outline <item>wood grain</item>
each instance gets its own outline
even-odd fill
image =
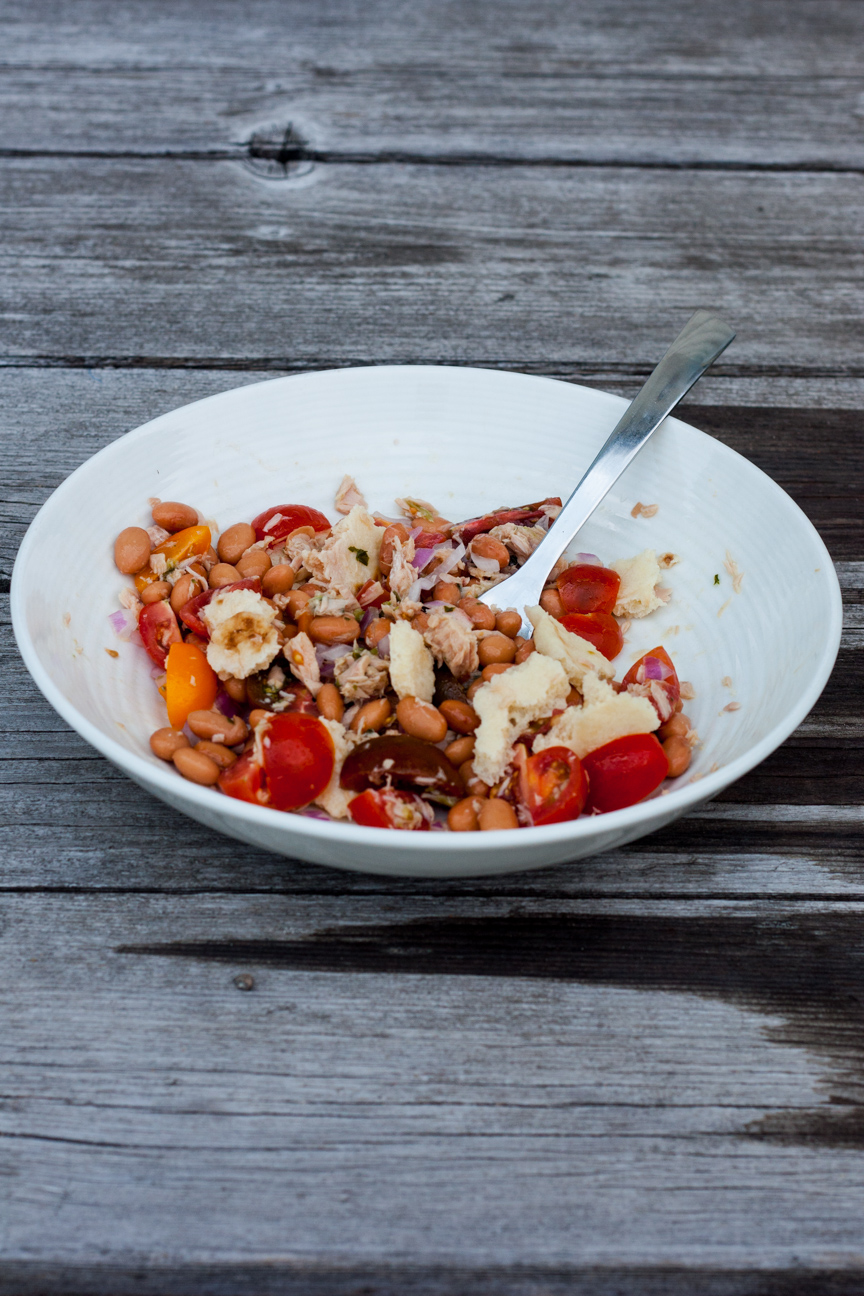
[[[780,366],[788,374],[863,377],[857,311],[863,272],[864,197],[858,176],[700,173],[605,169],[319,166],[303,177],[278,183],[256,177],[238,163],[83,159],[5,159],[0,215],[5,227],[0,353],[19,360],[47,355],[73,360],[237,360],[303,364],[429,360],[468,363],[625,365],[627,374],[650,370],[694,307],[710,304],[740,330],[726,372],[753,376]]]

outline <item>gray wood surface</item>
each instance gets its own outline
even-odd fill
[[[862,398],[863,7],[854,0],[740,0],[709,8],[688,0],[601,0],[597,4],[254,0],[246,5],[38,0],[4,5],[0,46],[0,669],[8,703],[0,747],[0,1293],[470,1294],[864,1292],[864,948]],[[649,838],[595,859],[502,880],[420,883],[350,875],[274,857],[209,832],[144,795],[71,732],[41,698],[18,660],[8,619],[8,576],[24,529],[50,491],[95,450],[155,414],[234,385],[332,364],[431,361],[525,369],[631,394],[690,310],[701,304],[725,312],[740,330],[734,350],[691,395],[684,415],[754,460],[798,500],[830,545],[844,592],[845,628],[837,669],[813,714],[765,764],[692,816]]]

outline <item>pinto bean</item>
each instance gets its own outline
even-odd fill
[[[223,562],[216,564],[209,570],[208,581],[210,588],[217,589],[229,584],[235,583],[241,579],[240,575],[236,568]]]
[[[256,535],[253,527],[248,523],[237,523],[228,528],[220,535],[217,546],[218,555],[221,562],[232,565],[236,563],[242,556],[256,541]]]
[[[459,767],[459,773],[466,788],[469,794],[478,797],[487,797],[490,791],[490,786],[476,776],[474,769],[472,760],[468,760]]]
[[[483,802],[481,798],[475,797],[468,797],[456,803],[449,811],[447,820],[449,831],[458,832],[479,831],[479,811]]]
[[[492,609],[470,597],[463,597],[459,602],[457,606],[469,617],[475,629],[494,630],[495,626],[496,615]]]
[[[485,666],[495,663],[509,663],[513,661],[516,654],[516,649],[513,639],[501,633],[493,632],[480,641],[478,648],[478,655],[481,666]]]
[[[367,629],[365,636],[365,642],[369,648],[377,647],[381,640],[388,635],[392,627],[392,623],[387,619],[383,617],[379,617],[372,621]]]
[[[181,608],[192,598],[201,593],[206,586],[206,580],[186,572],[174,584],[170,597],[170,604],[175,613],[179,613]]]
[[[673,714],[655,733],[661,743],[672,736],[684,738],[691,728],[689,719],[684,713]]]
[[[238,560],[236,564],[236,570],[240,573],[241,579],[263,577],[270,570],[272,565],[269,555],[262,549],[250,548]]]
[[[154,523],[172,534],[198,524],[198,512],[190,506],[174,501],[163,501],[153,506],[152,513]]]
[[[389,700],[385,698],[369,700],[361,706],[350,722],[349,728],[354,732],[359,733],[371,730],[377,731],[385,727],[392,718],[393,712],[392,706]]]
[[[496,631],[514,640],[520,635],[522,619],[519,613],[514,610],[506,610],[496,613]]]
[[[396,710],[396,717],[401,727],[406,733],[435,745],[445,739],[448,728],[448,722],[438,708],[416,697],[406,696],[399,701]]]
[[[437,601],[441,601],[449,604],[456,605],[461,597],[460,587],[453,581],[442,579],[437,582],[433,590],[433,599]]]
[[[247,702],[247,689],[245,680],[231,677],[222,681],[222,687],[231,699],[238,704],[243,704]]]
[[[139,597],[145,605],[154,603],[170,597],[172,593],[172,587],[168,582],[162,581],[155,581],[150,583],[140,592]]]
[[[247,736],[247,727],[241,717],[237,716],[230,718],[218,711],[201,709],[190,712],[187,718],[188,726],[196,737],[203,739],[221,741],[228,746],[234,746],[244,741]]]
[[[185,748],[178,748],[174,753],[172,759],[175,766],[184,778],[195,783],[207,786],[212,786],[217,782],[221,771],[219,765],[207,755],[189,746]]]
[[[345,709],[343,700],[336,685],[332,683],[325,683],[318,692],[316,702],[319,713],[325,719],[341,722]]]
[[[477,535],[471,542],[470,547],[471,552],[485,559],[491,559],[497,562],[500,570],[508,566],[510,559],[509,553],[505,546],[498,540],[486,534]]]
[[[132,574],[138,572],[149,562],[151,551],[150,538],[146,530],[140,527],[132,526],[122,530],[115,540],[114,551],[114,560],[117,567],[123,574]]]
[[[457,769],[473,757],[476,741],[474,737],[466,735],[456,739],[444,749],[444,754]]]
[[[329,645],[354,643],[360,634],[360,625],[354,617],[325,615],[311,618],[307,632],[313,643]]]
[[[480,831],[490,831],[519,828],[518,820],[514,807],[508,802],[499,798],[494,798],[483,801],[478,815]]]
[[[171,761],[175,752],[181,748],[190,746],[188,738],[179,730],[169,727],[164,727],[155,731],[150,738],[150,746],[155,755],[164,761]]]
[[[692,755],[692,750],[686,739],[680,736],[675,735],[666,739],[662,744],[663,750],[668,762],[668,776],[674,778],[684,773],[691,763]]]
[[[557,619],[564,615],[564,607],[558,590],[550,587],[544,590],[541,594],[539,601],[539,606],[548,613]]]
[[[291,589],[286,593],[285,608],[291,618],[296,621],[299,614],[308,605],[311,595],[303,590],[299,589]]]
[[[220,770],[230,768],[238,759],[234,752],[223,744],[202,740],[197,744],[195,751],[207,756],[219,766]]]
[[[282,563],[272,566],[262,575],[262,592],[270,598],[277,594],[284,594],[291,590],[295,577],[295,573],[291,565]]]
[[[536,651],[533,640],[528,640],[518,647],[513,660],[514,664],[518,665],[525,661],[532,653]]]
[[[438,709],[446,721],[449,728],[460,734],[472,734],[480,724],[479,716],[469,703],[452,700],[446,700],[440,703]]]
[[[491,663],[483,667],[481,674],[482,681],[487,682],[495,676],[508,670],[512,667],[513,663]]]

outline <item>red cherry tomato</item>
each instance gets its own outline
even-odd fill
[[[535,827],[575,819],[582,811],[588,792],[588,781],[578,756],[567,747],[559,746],[546,749],[523,760],[519,772],[519,799],[528,812]]]
[[[181,641],[180,629],[175,614],[167,601],[160,601],[152,604],[145,605],[139,615],[138,628],[145,647],[149,655],[156,665],[165,668],[170,645]]]
[[[240,589],[249,589],[261,593],[261,582],[259,577],[246,579],[224,586],[219,589],[209,589],[187,601],[180,610],[180,618],[189,629],[204,639],[209,640],[210,636],[209,628],[200,615],[201,611],[213,598],[218,593],[222,593]]]
[[[329,732],[319,719],[297,710],[273,715],[263,726],[262,744],[264,772],[271,806],[279,810],[292,810],[308,805],[327,788],[335,766],[334,744]]]
[[[415,552],[423,548],[434,548],[448,539],[448,534],[442,531],[436,530],[434,531],[422,531],[414,538],[415,548]]]
[[[544,516],[543,505],[552,505],[561,508],[561,497],[549,497],[545,500],[512,508],[503,508],[492,513],[456,524],[452,529],[452,535],[467,545],[477,535],[490,531],[493,527],[511,522],[526,525],[536,522]]]
[[[254,757],[254,750],[246,753],[232,766],[222,772],[219,778],[219,786],[222,792],[231,797],[255,804],[268,804],[268,796],[265,786],[263,769]]]
[[[364,826],[411,831],[427,831],[430,827],[428,808],[423,801],[412,793],[390,788],[369,789],[356,797],[349,803],[348,812],[354,823]]]
[[[668,774],[668,760],[657,738],[652,734],[634,734],[618,738],[587,754],[582,761],[590,785],[586,807],[587,812],[608,812],[636,804],[660,786]]]
[[[283,539],[298,528],[304,526],[311,526],[315,532],[330,530],[331,522],[320,512],[310,507],[298,505],[285,505],[269,508],[254,518],[251,524],[255,531],[257,541],[266,540],[277,541]]]
[[[587,613],[569,612],[560,618],[560,623],[564,628],[589,642],[608,660],[613,660],[623,648],[623,635],[619,625],[613,616],[607,613]]]
[[[626,674],[622,682],[625,688],[649,699],[657,711],[661,721],[665,722],[671,715],[680,699],[680,685],[675,668],[667,652],[661,645],[652,649],[637,661]]]
[[[378,581],[370,579],[361,586],[356,595],[357,602],[364,609],[371,607],[380,608],[390,595],[388,590]]]
[[[558,577],[557,584],[562,603],[566,612],[591,613],[612,613],[617,598],[620,585],[620,576],[610,569],[590,564],[575,564],[567,569]]]

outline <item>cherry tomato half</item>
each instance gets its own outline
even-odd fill
[[[569,612],[560,618],[560,623],[564,628],[589,642],[608,660],[613,660],[622,649],[624,640],[620,626],[613,616],[607,613],[587,613]]]
[[[164,555],[169,572],[188,557],[204,554],[211,544],[211,533],[207,526],[197,525],[182,530],[169,537],[154,549],[152,553]],[[162,578],[155,571],[149,569],[135,576],[135,583],[139,592],[151,582]]]
[[[410,831],[427,831],[430,827],[427,808],[420,798],[411,793],[390,788],[369,789],[356,797],[349,803],[348,812],[353,822],[365,826]]]
[[[259,577],[246,579],[223,586],[219,589],[208,589],[186,602],[180,610],[180,618],[187,627],[200,637],[209,640],[210,636],[209,628],[200,615],[201,610],[208,604],[217,593],[224,593],[240,589],[249,589],[261,593],[261,582]]]
[[[219,688],[218,678],[201,649],[194,645],[181,642],[173,642],[168,649],[166,672],[166,690],[165,695],[169,721],[173,728],[182,729],[190,712],[194,710],[209,710],[214,704]]]
[[[257,541],[266,540],[277,541],[283,539],[298,528],[304,526],[311,526],[315,532],[330,530],[331,522],[320,512],[310,507],[298,505],[273,506],[254,518],[251,524],[255,531]]]
[[[380,608],[390,596],[389,590],[382,585],[379,581],[370,579],[362,585],[355,596],[360,606],[365,609],[371,607]]]
[[[148,654],[157,666],[165,668],[169,647],[173,644],[181,641],[181,635],[175,614],[167,601],[161,601],[144,606],[139,614],[138,629]]]
[[[490,531],[493,527],[511,522],[526,525],[536,522],[544,516],[543,505],[552,505],[561,508],[561,497],[549,497],[545,500],[512,508],[503,508],[481,517],[467,520],[452,526],[452,535],[467,545],[476,535]]]
[[[294,711],[274,715],[263,724],[262,744],[264,772],[271,806],[279,810],[294,810],[310,804],[328,785],[335,766],[334,744],[329,732],[319,719],[301,712]]]
[[[558,746],[546,749],[523,760],[519,770],[519,799],[530,815],[535,826],[557,823],[577,818],[583,809],[588,793],[588,781],[578,756],[567,747]]]
[[[632,689],[647,697],[655,707],[661,720],[665,722],[672,713],[680,699],[680,685],[676,670],[667,652],[661,645],[652,649],[637,661],[624,676],[622,683],[625,688]],[[663,698],[658,699],[655,692],[655,683],[666,697],[666,705],[663,704]]]
[[[612,570],[591,564],[575,564],[564,571],[557,579],[557,586],[565,612],[611,614],[616,602],[620,585],[620,576]]]
[[[589,788],[586,810],[606,813],[638,803],[660,786],[668,774],[668,761],[659,741],[653,734],[635,734],[617,738],[583,757],[583,767],[588,776]]]
[[[268,796],[264,781],[264,771],[254,756],[254,751],[249,750],[234,765],[222,772],[219,778],[219,786],[222,792],[231,797],[255,804],[268,804]]]

